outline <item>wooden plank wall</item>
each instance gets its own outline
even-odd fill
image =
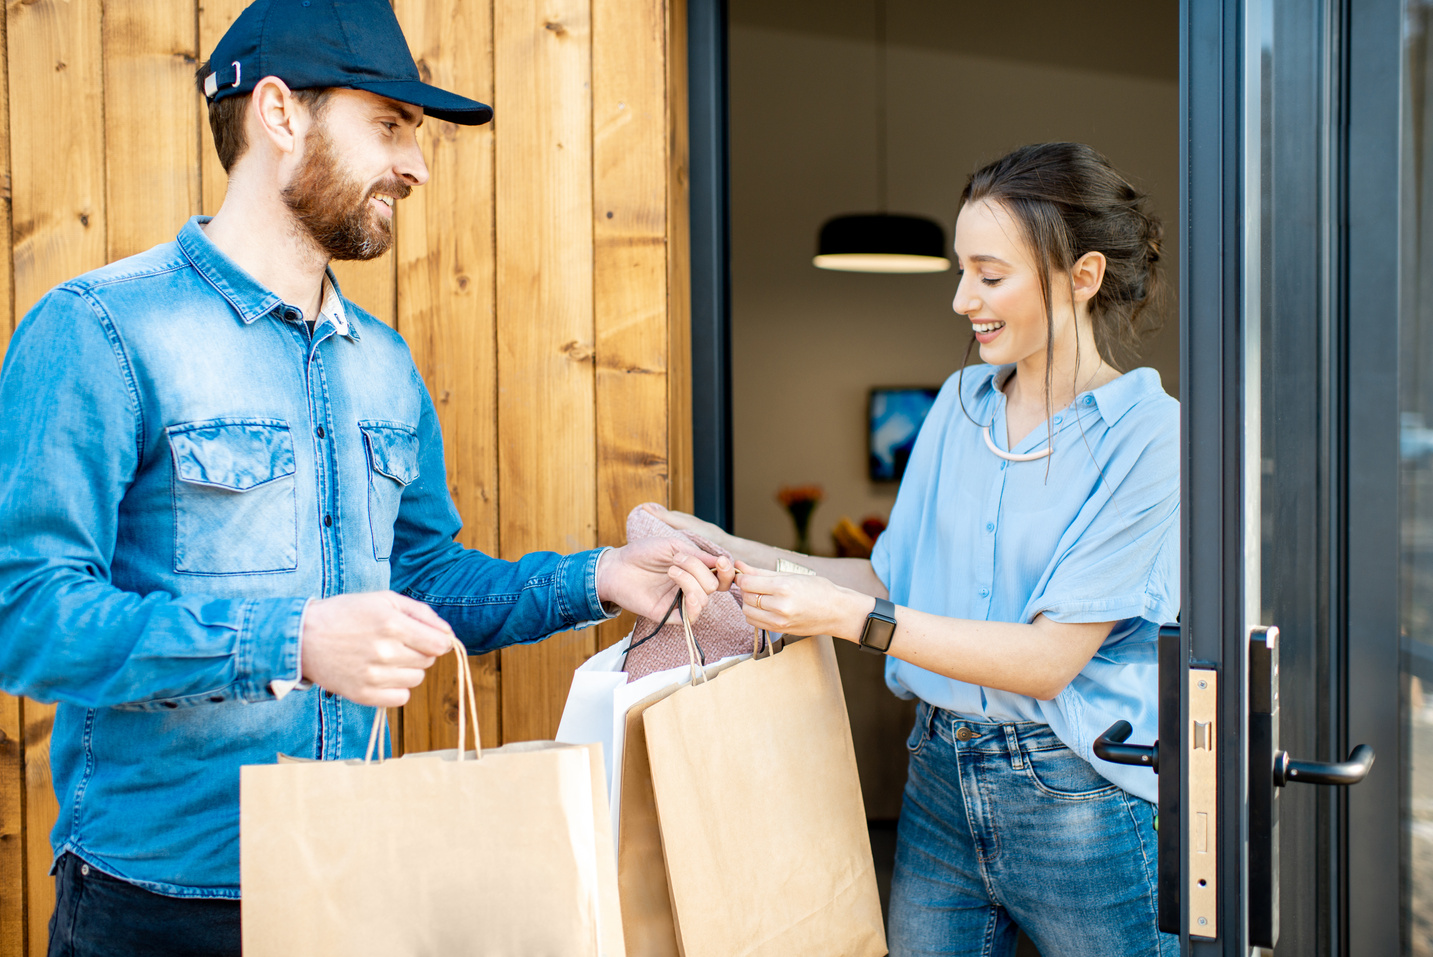
[[[627,510],[648,499],[691,507],[686,158],[685,6],[681,0],[394,0],[423,77],[494,104],[498,120],[477,130],[429,119],[421,133],[433,179],[398,207],[395,248],[375,262],[336,266],[345,293],[405,336],[432,395],[444,430],[449,486],[464,518],[463,544],[511,558],[533,549],[569,551],[622,541]],[[13,0],[0,7],[0,184],[0,355],[17,320],[50,286],[170,238],[187,216],[217,210],[225,188],[192,72],[244,6],[241,0]],[[48,833],[57,812],[48,772],[48,735],[54,707],[0,694],[0,957],[42,956],[53,900]],[[478,658],[484,744],[552,736],[575,665],[625,632],[621,622]],[[456,731],[452,663],[440,663],[395,724],[402,749],[451,747]]]

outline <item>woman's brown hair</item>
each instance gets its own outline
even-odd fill
[[[961,195],[962,205],[982,201],[1001,204],[1021,227],[1040,272],[1040,283],[1047,316],[1047,402],[1051,394],[1054,332],[1052,273],[1069,272],[1080,257],[1093,250],[1104,254],[1107,263],[1103,283],[1089,305],[1096,347],[1102,360],[1121,372],[1136,358],[1139,339],[1158,321],[1157,310],[1148,308],[1159,299],[1162,224],[1149,208],[1148,199],[1092,147],[1078,143],[1046,143],[1022,147],[974,172]]]

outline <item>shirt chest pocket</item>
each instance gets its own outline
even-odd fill
[[[294,447],[290,429],[284,420],[223,418],[172,426],[166,429],[173,461],[174,567],[178,573],[218,575],[292,571],[297,567],[297,515]]]
[[[394,527],[404,489],[418,478],[418,440],[416,430],[400,423],[370,420],[358,422],[363,435],[369,466],[369,514],[375,560],[383,561],[390,559],[394,538]]]

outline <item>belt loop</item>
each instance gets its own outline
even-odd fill
[[[1003,728],[1010,757],[1012,769],[1017,770],[1023,769],[1025,762],[1016,729],[1013,724],[1004,724]]]
[[[925,719],[926,726],[925,731],[927,739],[934,738],[935,717],[939,710],[937,706],[923,701],[926,710]]]

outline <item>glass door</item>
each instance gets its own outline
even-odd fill
[[[1396,521],[1396,413],[1389,404],[1396,363],[1397,270],[1371,261],[1396,249],[1374,235],[1398,222],[1398,88],[1383,81],[1392,61],[1383,49],[1390,3],[1380,0],[1187,0],[1182,5],[1182,120],[1185,128],[1181,275],[1183,620],[1166,641],[1160,740],[1162,908],[1191,955],[1396,953],[1378,945],[1387,903],[1366,899],[1381,846],[1373,829],[1386,783],[1397,778],[1397,745],[1373,716],[1369,700],[1396,698],[1396,678],[1378,658],[1396,634],[1389,616],[1397,606],[1393,525]],[[1385,362],[1381,380],[1371,381],[1380,354]],[[1369,781],[1375,752],[1385,757]]]

